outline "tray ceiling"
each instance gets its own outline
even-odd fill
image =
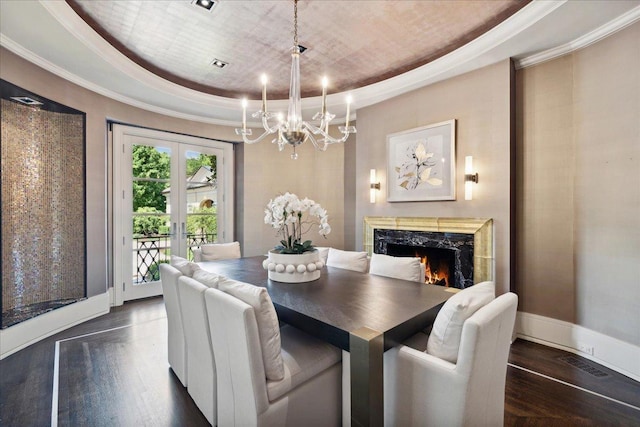
[[[103,38],[139,65],[170,81],[202,92],[229,97],[249,96],[257,99],[260,95],[259,76],[265,72],[269,77],[269,97],[277,99],[287,98],[293,39],[293,1],[247,1],[219,0],[210,12],[190,1],[112,1],[67,0],[68,4]],[[426,64],[464,45],[502,22],[526,5],[531,0],[501,0],[361,1],[301,1],[298,5],[298,23],[299,43],[307,49],[301,56],[302,97],[319,95],[321,76],[328,75],[330,82],[329,92],[342,92],[381,81]],[[214,58],[229,63],[223,69],[211,65]]]

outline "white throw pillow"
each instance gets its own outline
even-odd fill
[[[338,249],[330,248],[329,249],[326,266],[351,270],[366,273],[368,270],[368,260],[366,252],[344,251]]]
[[[202,261],[211,261],[223,259],[232,259],[241,258],[241,253],[240,249],[239,242],[231,242],[229,243],[221,243],[209,244],[201,245],[201,257]]]
[[[284,379],[284,366],[281,351],[281,341],[279,324],[276,312],[271,299],[266,289],[245,283],[227,279],[219,282],[218,288],[252,306],[256,317],[265,372],[267,379],[277,381]]]
[[[420,258],[416,257],[395,257],[387,255],[373,253],[371,259],[369,273],[371,274],[384,276],[406,280],[420,282],[424,282],[424,272],[421,268],[420,262]]]
[[[194,272],[201,268],[196,264],[187,260],[187,259],[178,256],[172,255],[171,258],[170,264],[180,271],[184,275],[189,277],[193,277]]]
[[[452,363],[456,363],[459,349],[462,330],[464,322],[470,317],[479,309],[490,302],[495,298],[495,286],[494,282],[483,282],[464,289],[447,300],[438,314],[434,322],[433,327],[428,339],[426,353],[448,361]]]
[[[224,279],[224,277],[214,273],[206,271],[202,269],[198,269],[200,270],[195,271],[193,275],[193,279],[201,283],[210,288],[218,288],[219,282]]]

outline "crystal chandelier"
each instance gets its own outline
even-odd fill
[[[345,125],[337,127],[342,134],[342,138],[335,138],[329,135],[329,124],[335,116],[327,111],[326,102],[326,90],[328,82],[325,76],[322,81],[322,101],[321,110],[312,118],[319,126],[302,120],[302,107],[300,85],[300,67],[299,63],[300,49],[298,44],[297,21],[297,0],[294,0],[294,42],[292,54],[292,63],[290,83],[288,112],[286,120],[279,114],[272,113],[267,111],[267,103],[266,88],[267,80],[266,75],[262,75],[262,109],[253,113],[252,117],[261,119],[264,131],[257,139],[248,139],[252,134],[252,129],[247,129],[246,120],[247,99],[242,100],[243,113],[242,120],[242,128],[235,130],[237,135],[242,135],[243,141],[248,144],[258,143],[268,135],[277,134],[271,143],[277,143],[281,152],[287,144],[293,147],[292,159],[297,159],[296,147],[308,139],[317,150],[325,151],[329,144],[344,143],[351,133],[356,133],[356,128],[349,125],[350,106],[351,98],[347,96],[347,103]]]

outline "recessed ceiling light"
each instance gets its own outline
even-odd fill
[[[15,97],[11,97],[10,99],[23,104],[31,106],[38,106],[43,105],[43,103],[32,98],[25,96],[19,96]]]
[[[213,8],[217,2],[216,0],[192,0],[192,4],[193,4],[202,8],[210,12],[211,12]]]
[[[223,68],[228,65],[228,63],[224,61],[217,59],[213,58],[215,59],[210,64],[219,68]]]

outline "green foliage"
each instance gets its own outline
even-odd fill
[[[143,145],[134,145],[132,156],[132,169],[134,178],[147,178],[168,179],[170,176],[170,154],[159,151],[154,147]],[[137,212],[140,207],[152,207],[163,213],[166,209],[166,199],[161,193],[169,184],[161,182],[133,181],[133,211]]]
[[[158,216],[154,215],[137,215],[133,217],[133,231],[134,235],[148,235],[159,234],[161,229],[166,230],[166,223],[168,219],[167,215]],[[141,207],[137,209],[136,213],[164,213],[153,207]]]
[[[288,240],[281,240],[282,246],[278,246],[274,248],[283,254],[301,254],[305,252],[314,250],[315,248],[312,244],[312,240],[308,240],[301,243],[297,240],[293,240],[292,241],[293,237],[289,235]]]
[[[199,154],[199,156],[195,158],[188,158],[186,162],[187,170],[187,177],[190,177],[196,173],[201,166],[207,166],[211,169],[212,173],[210,180],[215,180],[216,176],[217,166],[217,158],[215,155],[211,155]]]
[[[160,273],[159,264],[165,263],[169,263],[169,261],[165,260],[160,260],[160,261],[152,263],[149,267],[148,271],[145,275],[145,281],[149,282],[153,281],[157,281],[160,280]]]
[[[217,211],[216,207],[207,208],[203,207],[204,208],[195,209],[193,213],[199,215],[193,215],[191,214],[187,216],[187,232],[190,234],[217,234]],[[205,214],[207,215],[200,215]]]
[[[170,179],[170,154],[158,150],[154,147],[143,145],[133,145],[132,168],[134,178],[143,178]],[[133,211],[137,213],[161,213],[166,212],[166,199],[162,192],[170,185],[166,182],[133,181]],[[187,233],[192,234],[217,234],[217,215],[216,207],[198,209],[193,213],[206,215],[187,215]],[[146,216],[135,216],[133,222],[134,234],[140,235],[161,234],[168,234],[169,230],[167,224],[168,216]],[[187,177],[193,176],[203,165],[209,167],[212,172],[210,181],[216,180],[217,156],[200,154],[194,158],[186,158]]]

